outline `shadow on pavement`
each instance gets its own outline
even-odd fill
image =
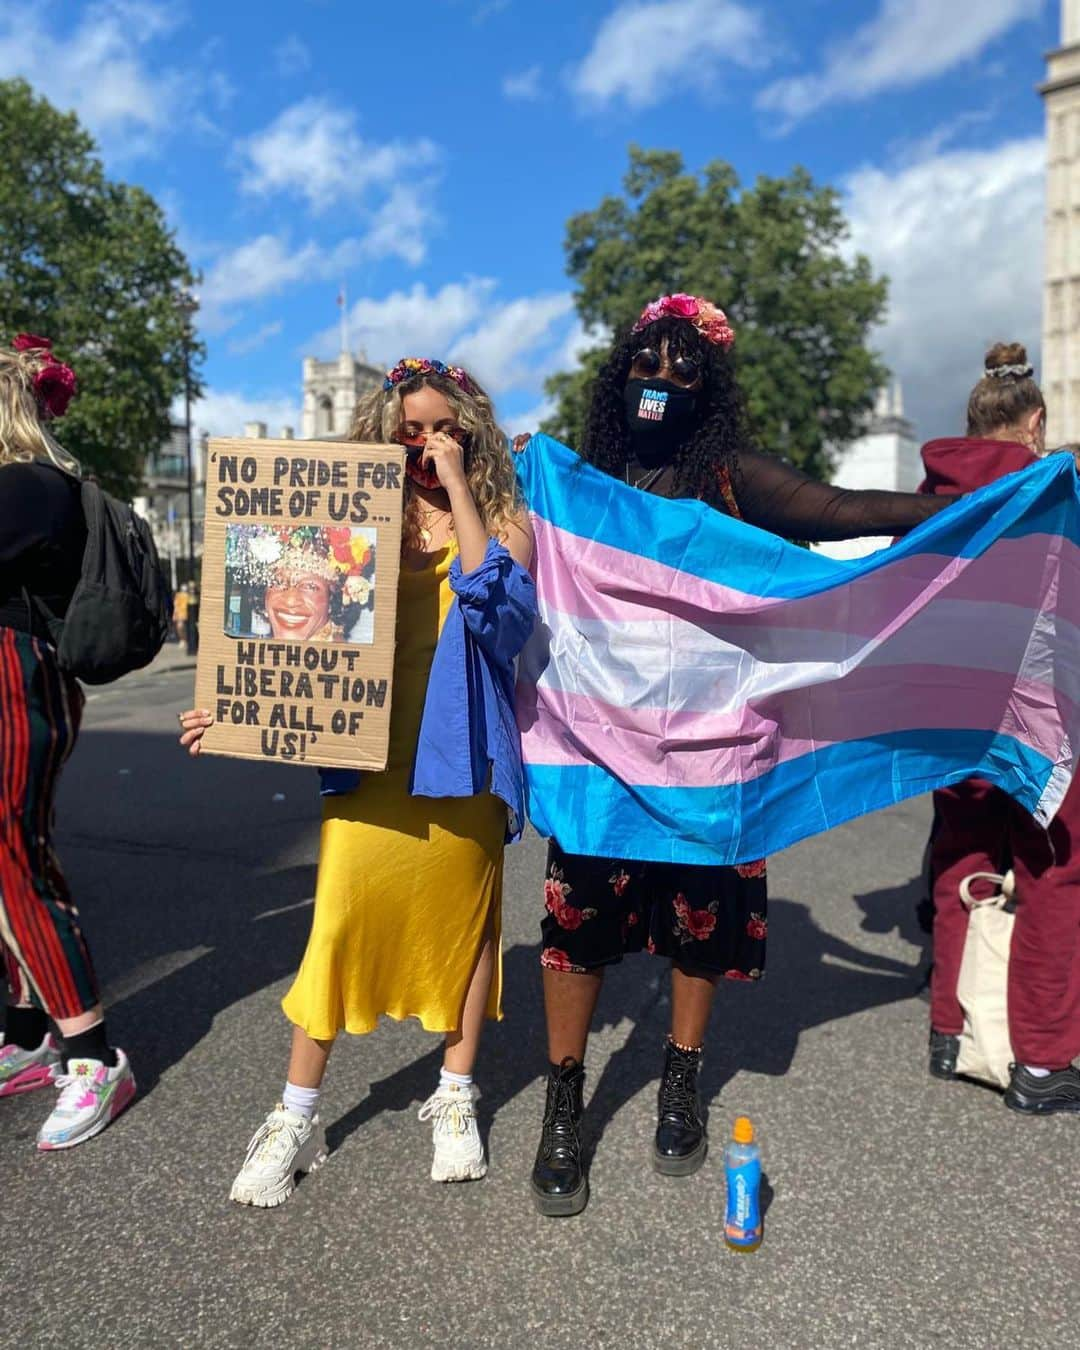
[[[319,815],[315,784],[302,770],[216,759],[191,763],[171,746],[171,736],[104,730],[88,733],[69,772],[61,813],[61,839],[87,851],[69,871],[77,892],[92,895],[87,924],[91,946],[103,955],[102,973],[118,992],[109,1013],[118,1042],[132,1048],[145,1092],[206,1036],[218,1012],[296,971],[308,935],[315,882],[315,863],[273,866],[307,848]],[[788,1071],[803,1031],[918,994],[919,966],[868,953],[820,928],[804,904],[774,897],[769,904],[770,932],[768,976],[759,984],[721,981],[702,1078],[703,1100],[712,1104],[739,1069],[778,1077]],[[658,1079],[669,1015],[668,970],[660,960],[641,955],[610,970],[601,997],[596,1028],[629,1026],[623,1042],[591,1078],[586,1139],[594,1150],[619,1109]],[[481,1069],[482,1115],[487,1123],[507,1103],[536,1083],[537,1127],[542,1106],[539,1082],[547,1065],[537,944],[518,944],[504,952],[505,1020],[486,1032]],[[394,1074],[372,1083],[368,1095],[329,1129],[332,1149],[384,1110],[403,1110],[429,1094],[441,1061],[441,1042],[433,1037],[430,1050]],[[923,941],[915,917],[916,881],[855,897],[869,933],[899,931],[909,942]]]
[[[920,987],[920,969],[893,959],[868,953],[821,929],[804,904],[770,897],[768,966],[761,983],[720,981],[701,1078],[701,1093],[706,1112],[739,1070],[781,1077],[791,1066],[802,1031],[882,1005],[913,997]],[[587,1111],[589,1151],[594,1151],[611,1121],[624,1104],[659,1079],[670,1009],[666,972],[655,958],[641,957],[624,962],[605,983],[598,1016],[604,1021],[618,1022],[629,1008],[635,983],[631,968],[638,966],[636,1001],[640,1006],[641,965],[651,961],[658,969],[651,979],[653,997],[638,1010],[626,1041],[609,1059],[596,1083]]]
[[[866,952],[819,928],[804,904],[770,899],[770,974],[758,985],[724,982],[719,990],[701,1086],[706,1111],[740,1069],[781,1077],[789,1069],[803,1030],[916,995],[919,987],[919,968]],[[641,1091],[658,1082],[670,1014],[666,963],[641,954],[612,969],[605,980],[594,1030],[630,1021],[630,1032],[591,1084],[583,1132],[587,1158],[591,1158],[618,1111]],[[486,1125],[506,1103],[536,1083],[536,1123],[539,1130],[542,1101],[538,1083],[546,1068],[546,1051],[537,946],[519,945],[504,953],[506,1018],[486,1032],[479,1077],[482,1086],[481,1113]],[[441,1046],[437,1042],[429,1052],[389,1077],[371,1084],[369,1096],[327,1130],[332,1150],[383,1110],[401,1111],[429,1095],[441,1062]]]

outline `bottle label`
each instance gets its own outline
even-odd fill
[[[727,1202],[725,1224],[725,1240],[732,1245],[751,1245],[760,1241],[762,1230],[759,1200],[761,1165],[760,1160],[752,1159],[742,1164],[727,1169]]]

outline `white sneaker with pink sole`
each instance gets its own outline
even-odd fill
[[[5,1044],[0,1037],[0,1098],[54,1085],[62,1074],[62,1063],[59,1047],[51,1034],[47,1033],[40,1046],[33,1050],[26,1050],[14,1044]]]
[[[38,1132],[37,1149],[49,1151],[72,1147],[96,1136],[130,1105],[136,1094],[136,1083],[128,1060],[123,1051],[116,1049],[117,1064],[111,1068],[94,1059],[76,1059],[69,1062],[68,1071],[56,1080],[61,1090],[54,1110]]]

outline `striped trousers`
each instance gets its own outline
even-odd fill
[[[54,798],[59,772],[76,741],[83,699],[76,681],[59,670],[52,648],[40,640],[10,628],[0,627],[0,941],[9,989],[9,1003],[37,1005],[52,1018],[74,1018],[99,1002],[97,982],[75,908],[50,843]]]

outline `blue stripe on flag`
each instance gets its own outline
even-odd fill
[[[711,865],[747,862],[769,856],[808,837],[872,811],[977,775],[1005,790],[1029,811],[1034,811],[1053,772],[1052,762],[1013,738],[984,732],[947,729],[904,732],[830,746],[781,764],[758,779],[731,786],[700,788],[634,787],[621,782],[600,766],[526,766],[530,820],[541,835],[556,838],[563,850],[604,857]]]
[[[529,509],[564,530],[761,598],[797,598],[835,588],[911,554],[953,557],[977,557],[999,539],[1041,535],[1063,536],[1080,545],[1080,519],[1076,510],[1077,474],[1072,454],[1053,454],[1026,471],[1003,478],[941,512],[892,548],[852,561],[836,560],[806,551],[694,501],[670,501],[641,493],[584,463],[575,453],[548,436],[536,434],[514,460]]]

